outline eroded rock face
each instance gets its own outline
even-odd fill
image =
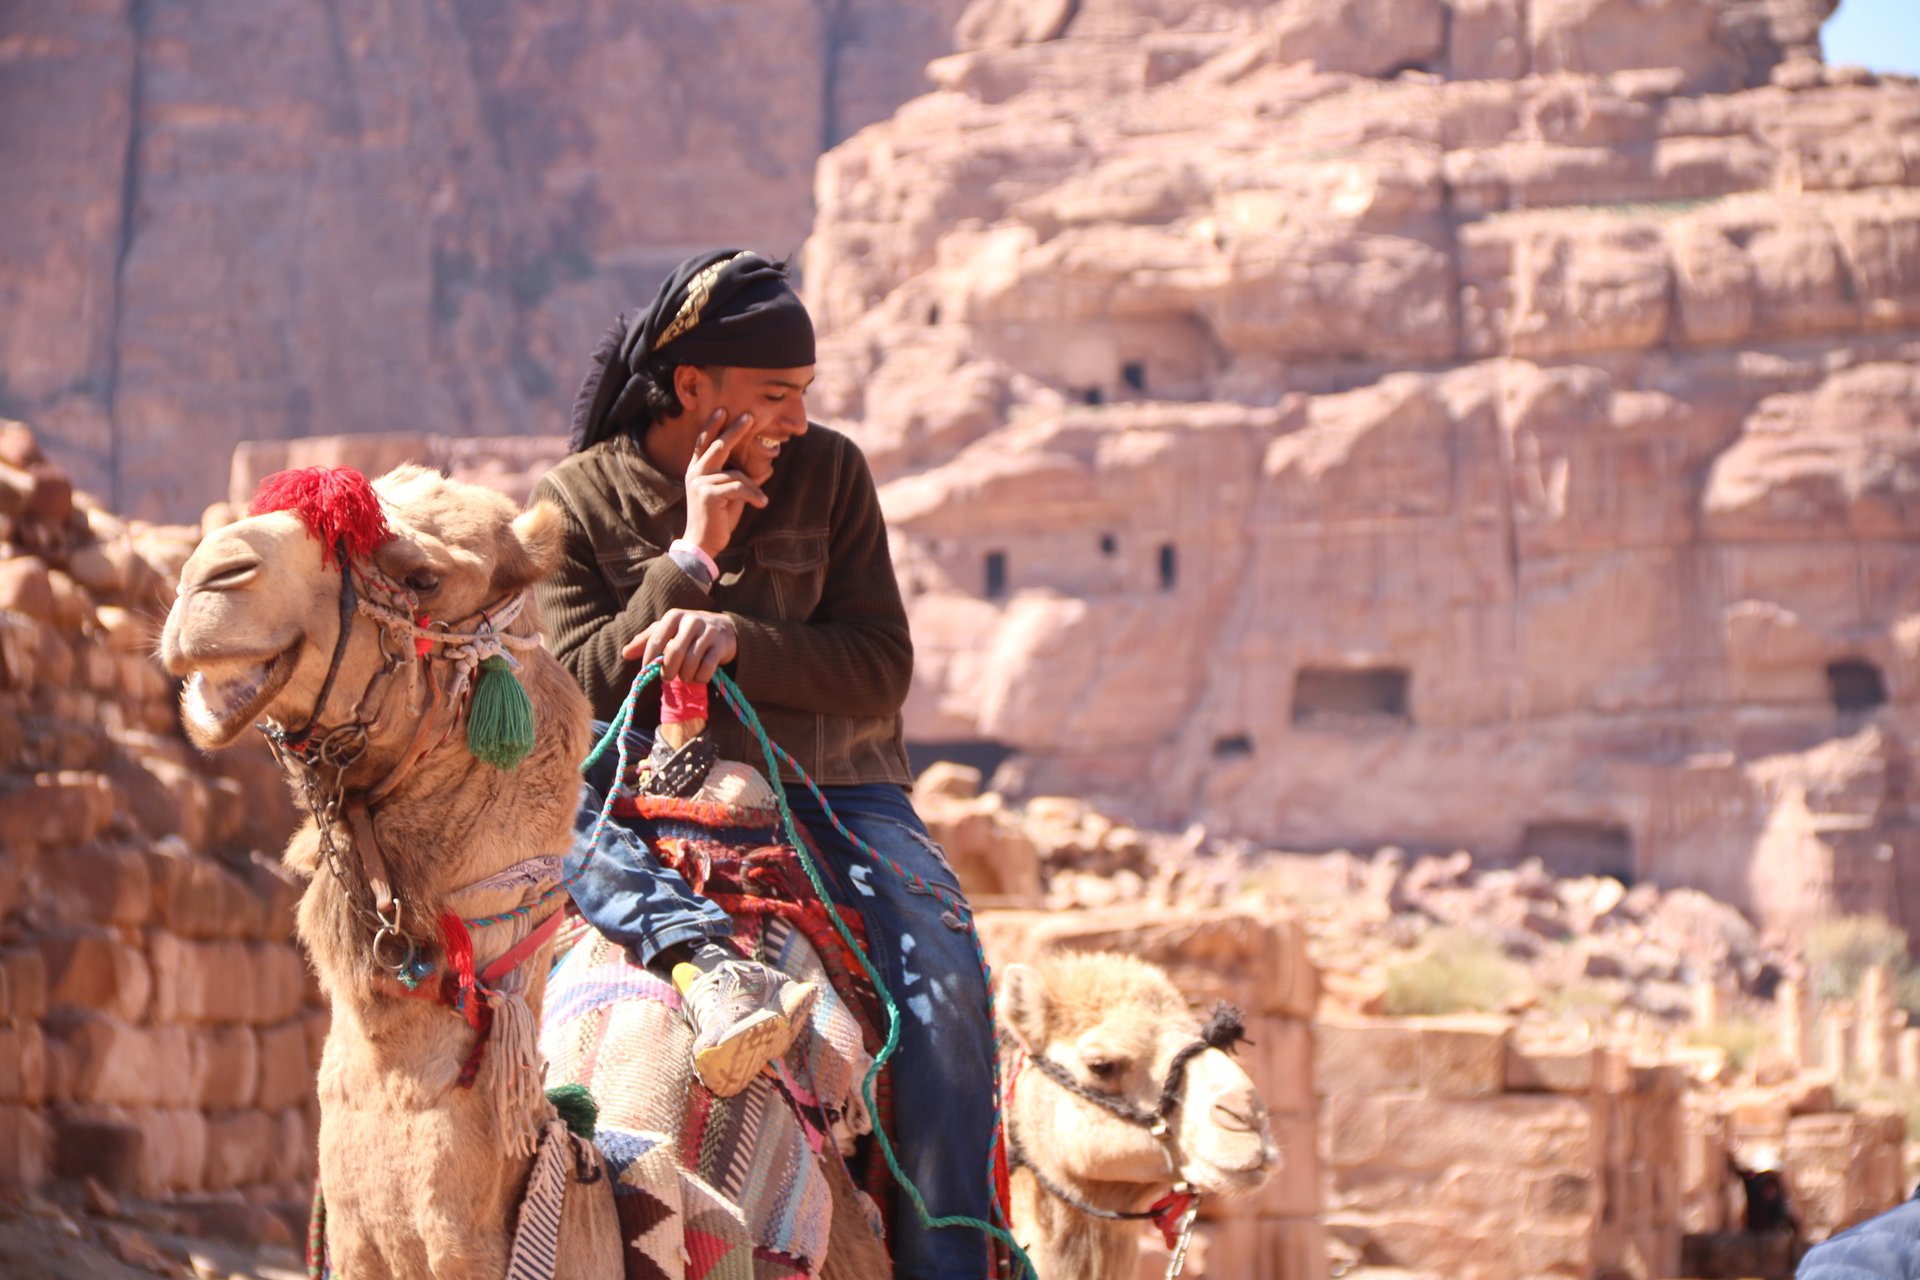
[[[927,741],[990,740],[1017,752],[998,779],[1009,793],[1096,795],[1135,818],[1301,847],[1407,845],[1539,857],[1556,870],[1695,885],[1784,927],[1823,911],[1886,908],[1920,921],[1897,871],[1920,857],[1903,824],[1920,641],[1920,565],[1909,548],[1920,486],[1914,371],[1920,337],[1920,84],[1822,67],[1814,43],[1829,2],[1474,0],[1200,6],[1120,1],[1051,10],[981,0],[962,23],[963,51],[933,64],[939,89],[823,157],[807,284],[827,338],[819,393],[829,414],[856,430],[881,476],[920,658],[908,736]]]
[[[0,242],[0,410],[32,419],[79,482],[131,516],[187,520],[223,492],[227,456],[240,441],[364,431],[494,436],[564,431],[566,406],[599,330],[619,308],[644,299],[671,264],[695,248],[732,242],[786,255],[806,236],[815,156],[924,88],[923,64],[947,48],[960,0],[769,0],[765,3],[364,4],[281,0],[212,12],[165,0],[87,0],[73,5],[14,7],[0,17],[0,102],[10,126],[0,138],[10,208]]]

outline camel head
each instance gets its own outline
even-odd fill
[[[228,745],[259,719],[287,727],[303,725],[317,713],[328,723],[359,720],[372,724],[369,755],[390,754],[420,719],[422,693],[412,638],[393,624],[437,622],[468,631],[517,598],[559,560],[561,533],[555,514],[542,505],[523,512],[505,495],[407,464],[369,485],[346,469],[282,474],[308,482],[299,505],[248,516],[207,536],[184,566],[162,636],[161,657],[170,674],[188,679],[182,698],[186,731],[205,750]],[[384,608],[384,615],[354,614],[324,708],[317,705],[333,664],[342,622],[342,572],[351,567],[358,600]],[[531,615],[511,630],[530,631]],[[404,678],[376,681],[383,670]],[[377,689],[376,706],[361,705]]]
[[[1078,1096],[1030,1065],[1021,1071],[1010,1110],[1025,1156],[1048,1178],[1084,1189],[1121,1184],[1137,1188],[1140,1199],[1151,1200],[1177,1180],[1208,1194],[1241,1193],[1257,1188],[1273,1172],[1278,1154],[1269,1133],[1266,1108],[1245,1071],[1225,1051],[1210,1046],[1190,1056],[1163,1136]],[[1162,970],[1134,957],[1110,953],[1065,953],[999,971],[998,1016],[1017,1044],[1034,1056],[1043,1055],[1085,1089],[1115,1100],[1138,1116],[1158,1112],[1175,1059],[1201,1040],[1202,1023]]]

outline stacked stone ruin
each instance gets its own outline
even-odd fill
[[[316,1122],[312,1077],[325,1017],[290,931],[297,890],[272,865],[292,821],[288,799],[262,750],[207,762],[177,730],[176,688],[151,657],[175,574],[201,531],[123,522],[72,487],[21,424],[0,423],[0,1186],[14,1193],[90,1180],[105,1197],[165,1198],[211,1230],[284,1240],[293,1228],[273,1212],[305,1197]]]

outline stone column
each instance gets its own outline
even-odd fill
[[[1829,1006],[1823,1021],[1823,1064],[1838,1081],[1850,1079],[1852,1065],[1850,1052],[1854,1019],[1850,1010],[1842,1006]]]
[[[1888,1037],[1891,1021],[1891,1002],[1887,972],[1882,966],[1869,966],[1863,974],[1859,993],[1858,1030],[1856,1061],[1860,1078],[1868,1084],[1878,1083],[1887,1076],[1891,1045]]]
[[[1779,1050],[1783,1056],[1797,1071],[1807,1064],[1807,1031],[1804,993],[1798,982],[1789,979],[1783,981],[1777,989],[1776,998],[1777,1031]]]
[[[1697,1027],[1709,1027],[1717,1025],[1723,1020],[1724,1008],[1721,987],[1712,977],[1696,981],[1693,988],[1694,1022]]]

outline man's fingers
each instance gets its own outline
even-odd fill
[[[730,618],[721,613],[704,620],[701,643],[688,665],[695,674],[685,677],[703,682],[710,681],[721,666],[737,657],[738,649],[737,636]]]
[[[738,502],[744,502],[757,507],[765,507],[769,502],[763,490],[743,473],[736,471],[728,471],[706,478],[708,482],[698,487],[702,495]]]
[[[710,415],[695,441],[695,452],[696,456],[705,450],[709,442],[724,423],[725,417],[725,409],[715,409]]]
[[[630,661],[640,658],[649,645],[661,623],[655,622],[633,637],[623,648],[621,652],[622,658]]]
[[[696,615],[682,617],[680,625],[665,646],[661,654],[663,679],[671,679],[684,676],[689,667],[689,655],[696,650],[706,629],[702,620]]]
[[[719,664],[716,659],[717,647],[717,637],[713,629],[708,629],[689,653],[682,678],[694,684],[705,684],[710,681]]]
[[[685,621],[685,614],[679,610],[670,610],[646,630],[647,641],[642,651],[641,660],[643,666],[661,658],[667,645]]]
[[[713,474],[723,469],[726,460],[739,440],[752,427],[753,419],[751,412],[743,413],[737,417],[705,445],[696,456],[689,474]]]

